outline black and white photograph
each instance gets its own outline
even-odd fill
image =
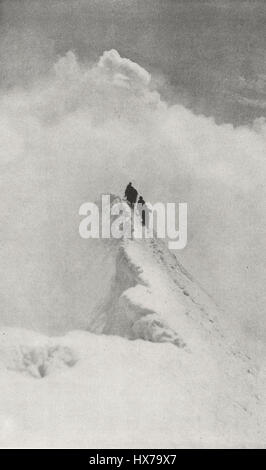
[[[135,464],[177,465],[172,449],[266,449],[266,0],[0,0],[0,449],[99,449],[87,464],[127,465],[114,449],[170,449],[148,462],[142,455]],[[100,449],[111,449],[110,457],[104,457]]]

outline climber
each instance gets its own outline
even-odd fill
[[[147,223],[148,226],[148,214],[149,210],[147,206],[145,201],[141,195],[138,200],[138,206],[139,212],[141,216],[142,223],[143,227]]]
[[[125,196],[127,200],[127,201],[132,208],[136,202],[138,194],[137,190],[133,187],[131,181],[127,186],[125,192]]]

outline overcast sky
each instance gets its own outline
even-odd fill
[[[95,60],[106,50],[116,48],[122,56],[129,57],[153,73],[154,77],[165,80],[164,86],[160,83],[162,89],[166,97],[182,102],[196,111],[215,116],[218,121],[232,122],[236,124],[250,122],[254,118],[265,114],[266,104],[266,34],[266,5],[264,1],[214,1],[144,0],[22,0],[2,0],[0,16],[1,20],[1,79],[3,86],[31,81],[36,75],[45,73],[58,56],[64,55],[68,50],[73,50],[82,61]]]

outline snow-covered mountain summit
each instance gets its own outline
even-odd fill
[[[85,240],[90,274],[87,289],[88,314],[85,327],[56,337],[21,329],[2,327],[0,334],[0,446],[5,447],[206,447],[254,446],[264,445],[265,431],[263,420],[259,420],[264,406],[261,391],[261,375],[249,357],[232,344],[228,334],[220,324],[219,313],[214,303],[193,278],[189,275],[163,241],[156,238],[138,239]]]
[[[135,238],[133,228],[131,238],[93,240],[90,247],[93,254],[90,266],[94,273],[94,284],[100,284],[99,275],[105,282],[105,287],[101,296],[100,302],[93,304],[89,317],[88,329],[94,332],[124,336],[130,339],[143,339],[155,342],[170,342],[179,347],[184,347],[193,335],[193,321],[201,325],[203,331],[218,334],[218,319],[219,315],[215,304],[178,261],[174,253],[168,249],[164,240],[157,238],[155,234],[149,232],[149,237]],[[122,201],[119,197],[112,196],[112,204]],[[134,222],[137,229],[136,224],[141,224],[137,217]]]

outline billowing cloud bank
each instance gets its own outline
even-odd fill
[[[230,318],[243,319],[242,328],[253,335],[266,334],[262,315],[265,303],[263,248],[265,241],[265,176],[266,125],[263,119],[256,120],[252,128],[227,125],[216,125],[213,119],[195,115],[180,105],[172,106],[161,99],[148,72],[128,59],[121,58],[116,50],[104,52],[97,64],[81,64],[73,52],[59,59],[50,72],[30,90],[14,89],[0,98],[1,201],[0,214],[1,220],[0,317],[1,323],[34,328],[54,332],[85,326],[87,305],[86,288],[89,280],[88,242],[79,238],[78,229],[79,220],[78,209],[81,203],[96,199],[101,192],[122,193],[126,183],[131,179],[147,200],[189,202],[189,246],[179,256],[227,311]]]

